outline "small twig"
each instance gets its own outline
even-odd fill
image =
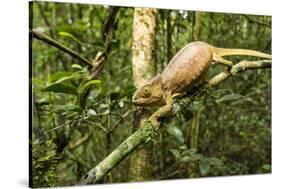
[[[96,123],[95,125],[100,128],[106,133],[108,133],[108,129],[107,129],[100,124],[98,124]]]
[[[74,143],[69,143],[69,149],[72,150],[76,149],[77,148],[88,141],[89,141],[89,140],[92,135],[92,133],[88,134],[89,133],[85,134],[85,136],[78,140]]]
[[[172,176],[176,175],[176,174],[188,171],[188,169],[182,169],[180,170],[176,170],[176,171],[171,173],[167,175],[162,176],[157,178],[156,180],[160,180],[170,178]]]
[[[102,39],[105,43],[107,40],[107,38],[109,34],[112,30],[114,28],[115,22],[115,18],[118,12],[119,8],[120,7],[110,7],[109,10],[109,14],[105,21],[101,32],[102,36]]]
[[[92,124],[94,123],[86,119],[82,120],[86,122],[87,122],[92,125],[95,126],[99,127],[101,129],[106,133],[108,133],[108,129],[106,129],[106,128],[101,125],[103,124],[98,123]]]
[[[98,53],[93,63],[93,69],[92,67],[90,78],[93,79],[97,78],[97,77],[103,68],[106,62],[107,62],[108,54],[110,51],[110,46],[109,42],[111,34],[113,31],[115,23],[115,19],[119,9],[119,7],[110,7],[109,10],[109,14],[106,19],[102,28],[101,33],[103,43],[105,44],[104,49],[103,51]]]
[[[116,122],[114,126],[110,129],[108,133],[112,133],[124,120],[129,114],[130,116],[130,113],[132,113],[129,109],[124,115],[120,116],[120,118],[118,122]]]
[[[49,133],[58,129],[65,126],[66,125],[71,122],[73,121],[68,121],[64,123],[49,130],[45,131],[45,135],[47,133]]]
[[[78,59],[80,62],[89,67],[91,68],[93,67],[92,62],[81,56],[76,52],[69,48],[63,45],[57,41],[42,33],[34,29],[32,31],[32,36],[37,39],[45,42],[63,51],[68,54],[74,58]]]

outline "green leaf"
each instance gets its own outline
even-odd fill
[[[84,45],[82,44],[84,43],[79,40],[74,36],[70,33],[64,31],[60,31],[62,32],[59,32],[59,35],[73,39],[75,41],[81,45]]]
[[[187,150],[187,145],[184,144],[180,146],[179,149],[183,150]]]
[[[55,73],[50,76],[49,77],[49,82],[52,83],[62,79],[63,78],[68,78],[74,73],[70,72],[57,72]]]
[[[237,94],[228,94],[230,95],[226,95],[215,101],[218,103],[230,101],[233,101],[244,98],[244,96]]]
[[[168,126],[167,132],[176,139],[177,139],[178,142],[182,144],[184,143],[184,139],[183,134],[181,130],[182,129],[178,129],[180,128],[174,126],[170,126],[169,128]]]
[[[31,83],[32,81],[32,89],[35,90],[40,90],[45,87],[45,82],[44,81],[39,79],[40,78],[32,78]]]
[[[59,83],[55,83],[53,84],[52,84],[43,89],[42,90],[42,91],[47,92],[62,93],[67,94],[76,95],[78,94],[76,88],[72,87],[73,86],[66,85]]]
[[[262,167],[263,170],[269,172],[271,172],[271,165],[267,164],[264,164]]]
[[[92,80],[90,81],[89,81],[83,85],[79,87],[78,92],[79,94],[83,94],[87,88],[88,88],[95,84],[99,84],[102,82],[99,80]]]
[[[52,83],[60,83],[64,82],[68,80],[70,80],[86,77],[86,76],[83,70],[79,70],[81,71],[73,72],[57,72],[53,74],[49,77],[49,82]]]
[[[42,80],[38,78],[32,78],[32,83],[36,85],[40,85],[41,86],[45,84],[46,83]]]
[[[88,109],[87,114],[87,116],[96,116],[97,114],[97,112],[93,109]]]
[[[181,158],[181,161],[186,163],[191,161],[191,157],[189,156],[185,156]]]
[[[215,157],[210,157],[205,159],[209,162],[210,165],[218,166],[222,166],[223,165],[223,161]]]
[[[200,168],[201,175],[206,175],[208,173],[210,165],[208,161],[204,160],[202,160],[201,162],[200,160],[199,166],[199,170]]]
[[[175,159],[179,159],[180,155],[180,152],[176,149],[169,149],[169,150],[175,158]]]
[[[81,70],[83,67],[81,65],[77,64],[72,64],[71,68]]]
[[[102,82],[99,80],[93,80],[89,81],[86,83],[82,85],[80,85],[80,87],[78,89],[78,98],[80,99],[78,99],[80,106],[84,109],[86,104],[87,98],[86,99],[87,95],[86,97],[87,92],[86,94],[87,89],[91,87],[91,86],[95,84],[99,84]]]

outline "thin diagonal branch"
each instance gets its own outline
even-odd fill
[[[72,150],[76,149],[77,148],[87,142],[88,142],[92,135],[92,133],[89,134],[88,132],[86,135],[85,133],[85,136],[78,140],[74,143],[69,143],[69,149]]]
[[[270,68],[271,66],[271,64],[272,60],[265,60],[253,61],[249,61],[243,60],[233,66],[232,67],[230,71],[225,70],[225,71],[220,73],[211,79],[208,83],[210,86],[214,86],[217,85],[222,82],[228,78],[233,75],[235,75],[239,72],[245,71],[246,70],[253,69]]]
[[[91,71],[90,79],[95,79],[100,73],[104,66],[107,61],[109,51],[110,52],[111,47],[109,42],[111,38],[111,35],[116,24],[116,16],[118,12],[119,8],[120,7],[110,7],[109,9],[109,13],[104,23],[103,27],[101,31],[102,40],[105,45],[103,51],[98,53],[96,56],[94,61],[93,62],[93,67]]]
[[[91,68],[93,67],[92,62],[88,60],[85,58],[81,56],[76,52],[60,43],[59,42],[44,34],[34,29],[32,31],[32,37],[36,38],[37,39],[45,42],[50,45],[55,47],[63,51],[68,54],[74,58],[75,58],[85,65]]]

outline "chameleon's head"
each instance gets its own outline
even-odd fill
[[[161,74],[158,74],[146,83],[140,87],[136,90],[133,96],[133,101],[132,101],[134,105],[143,107],[156,106],[161,106],[165,104],[164,96],[164,92],[162,86]]]

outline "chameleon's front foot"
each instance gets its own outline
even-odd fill
[[[160,118],[165,116],[172,111],[173,105],[173,98],[171,94],[172,93],[168,93],[166,97],[166,105],[157,110],[149,119],[150,122],[155,131],[159,131],[160,125],[159,121],[157,120]]]
[[[151,124],[153,128],[156,132],[158,132],[160,127],[160,123],[159,123],[157,118],[153,116],[151,116],[148,120]]]

